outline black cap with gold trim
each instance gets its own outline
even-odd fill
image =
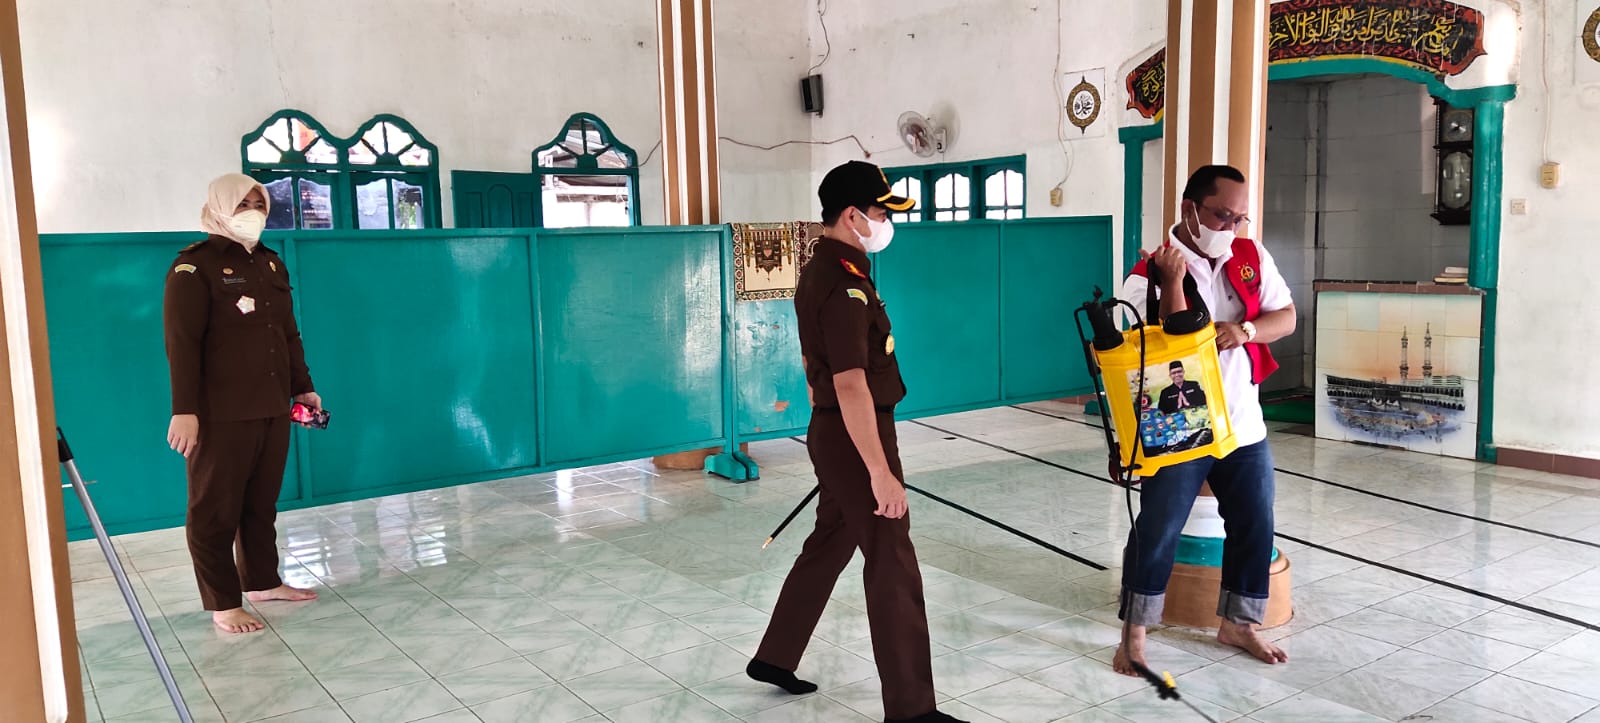
[[[850,161],[831,170],[824,178],[819,187],[818,193],[825,216],[831,211],[839,211],[852,206],[883,206],[893,211],[908,211],[916,205],[914,200],[893,194],[884,172],[876,165],[862,161]]]

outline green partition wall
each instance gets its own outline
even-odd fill
[[[809,417],[791,300],[732,303],[730,237],[728,227],[638,227],[582,230],[496,229],[287,232],[265,238],[289,263],[309,366],[333,416],[328,430],[296,430],[281,505],[295,508],[706,447],[731,448],[742,441],[802,433]],[[1088,385],[1070,311],[1096,286],[1110,283],[1110,220],[1100,217],[903,225],[892,248],[876,259],[875,274],[892,316],[909,392],[902,416],[914,417],[1081,393]],[[169,393],[161,327],[161,286],[175,254],[198,237],[192,233],[47,236],[41,238],[56,407],[108,528],[115,534],[180,525],[186,501],[182,460],[165,447]],[[68,526],[74,539],[88,535],[87,524],[76,505],[68,505]]]

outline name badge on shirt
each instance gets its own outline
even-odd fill
[[[255,300],[249,296],[241,296],[236,305],[242,313],[247,315],[255,311]]]

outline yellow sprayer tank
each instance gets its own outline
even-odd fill
[[[1155,325],[1123,332],[1123,343],[1108,351],[1095,351],[1123,466],[1138,464],[1136,475],[1147,478],[1161,468],[1208,456],[1222,458],[1238,447],[1227,409],[1217,352],[1215,326],[1207,324],[1192,334],[1170,334]],[[1144,389],[1138,390],[1141,336],[1143,340],[1145,372]]]

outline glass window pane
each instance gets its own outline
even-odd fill
[[[984,218],[991,220],[1002,220],[1007,217],[1006,210],[991,207],[984,212]]]
[[[408,133],[392,123],[385,122],[378,125],[383,129],[388,143],[382,149],[387,153],[397,154],[405,149],[413,143],[413,139]]]
[[[996,172],[989,175],[984,183],[985,205],[990,208],[1003,207],[1007,205],[1006,188],[1004,172]]]
[[[613,149],[609,149],[597,156],[598,167],[606,169],[625,169],[630,167],[630,163],[627,157],[620,151]]]
[[[394,228],[401,229],[421,229],[425,227],[424,218],[424,199],[422,187],[397,180],[393,180],[395,205],[394,214]]]
[[[545,168],[576,168],[576,156],[563,147],[558,146],[538,152],[538,166]]]
[[[290,178],[284,178],[278,180],[265,183],[269,196],[269,203],[267,229],[276,230],[295,229],[293,194],[294,179]]]
[[[293,147],[290,141],[289,128],[290,121],[287,119],[281,119],[268,127],[263,133],[263,137],[281,150],[287,150]]]
[[[1020,219],[1024,217],[1023,210],[1019,208],[1011,209],[1006,211],[1006,219]]]
[[[309,163],[337,165],[337,150],[324,139],[319,139],[307,150],[306,158]]]
[[[290,119],[293,137],[292,149],[304,152],[314,144],[320,137],[319,133],[310,126],[297,119]]]
[[[969,211],[965,210],[959,210],[954,213],[954,220],[959,221],[965,221],[970,219],[971,215]]]
[[[377,153],[372,145],[363,139],[355,143],[349,150],[349,159],[352,164],[361,165],[372,165],[376,163],[377,157]]]
[[[938,179],[935,184],[934,205],[935,209],[948,209],[954,205],[954,174],[948,174]]]
[[[941,209],[969,207],[971,202],[971,182],[964,174],[950,173],[938,179],[935,186],[935,207]]]
[[[384,123],[379,123],[370,128],[363,134],[362,139],[370,148],[376,154],[381,154],[386,152],[387,146],[385,140],[385,129],[390,124]]]
[[[432,160],[430,151],[419,145],[412,145],[405,153],[400,156],[400,161],[403,165],[410,166],[427,166],[431,164]]]
[[[331,185],[322,184],[302,177],[298,180],[301,218],[301,229],[329,229],[334,228],[331,199]]]
[[[356,215],[357,227],[361,229],[391,229],[391,219],[389,199],[389,179],[380,179],[356,186]]]
[[[938,211],[934,217],[936,221],[951,221],[954,217],[952,211]]]
[[[632,224],[631,201],[631,181],[625,176],[591,176],[560,174],[544,175],[542,194],[543,211],[542,226],[549,228],[600,226],[627,226]]]
[[[1012,170],[1002,170],[990,174],[985,180],[985,206],[989,209],[1005,209],[1019,207],[1023,204],[1023,191],[1022,174]],[[1003,213],[999,216],[987,215],[991,218],[1008,217]]]
[[[250,163],[261,164],[272,164],[280,162],[282,153],[264,137],[256,140],[247,147],[246,158]]]
[[[891,190],[897,195],[911,199],[915,201],[920,205],[922,202],[922,193],[921,180],[913,177],[907,177],[898,180],[891,186]],[[903,216],[906,214],[899,214]]]

